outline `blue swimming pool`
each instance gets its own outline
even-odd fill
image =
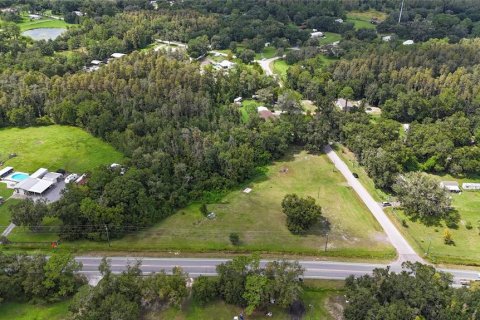
[[[8,177],[12,180],[17,181],[21,181],[26,179],[30,176],[28,174],[24,173],[23,173],[17,172],[19,173],[15,173]]]

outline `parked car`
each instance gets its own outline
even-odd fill
[[[78,174],[74,173],[73,173],[69,175],[65,178],[65,183],[68,184],[74,181],[79,178]]]
[[[357,173],[353,172],[353,175],[355,178],[359,178],[359,175]]]
[[[389,207],[393,205],[389,202],[382,202],[382,206],[385,207]]]

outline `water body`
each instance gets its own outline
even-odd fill
[[[40,40],[54,40],[64,32],[67,30],[63,28],[36,28],[38,29],[33,29],[22,32],[22,35],[27,36],[37,41]]]

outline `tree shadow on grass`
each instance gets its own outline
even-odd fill
[[[428,227],[442,227],[442,220],[448,228],[453,229],[458,229],[458,225],[460,221],[461,217],[457,209],[451,209],[446,215],[441,217],[431,216],[423,217],[416,215],[407,215],[412,222],[419,222],[423,224]]]
[[[326,235],[330,233],[331,229],[331,224],[328,220],[328,219],[322,216],[321,216],[316,224],[314,225],[305,233],[302,235],[313,235],[325,237]]]

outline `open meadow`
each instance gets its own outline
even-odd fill
[[[52,125],[52,126],[21,128],[10,128],[0,129],[0,158],[4,166],[12,166],[18,171],[32,173],[41,167],[54,171],[61,168],[71,172],[82,172],[90,170],[102,165],[121,161],[123,157],[121,153],[117,151],[111,146],[99,139],[94,137],[85,131],[79,128],[67,126]],[[9,154],[15,154],[17,155],[9,160]]]

